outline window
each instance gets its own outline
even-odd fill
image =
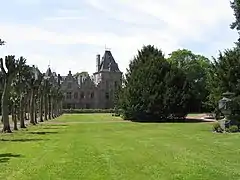
[[[72,93],[71,92],[67,92],[67,96],[66,99],[71,99]]]
[[[109,93],[106,93],[105,95],[106,99],[109,99]]]
[[[92,91],[91,95],[91,99],[95,98],[94,97],[94,93]]]
[[[84,97],[84,92],[82,92],[81,95],[81,99],[85,98]]]
[[[78,92],[75,92],[74,95],[74,99],[78,99]]]

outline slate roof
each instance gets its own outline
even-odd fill
[[[49,66],[45,74],[47,76],[51,76],[52,73],[50,68]]]
[[[106,50],[104,54],[100,63],[100,67],[99,70],[101,71],[105,71],[118,72],[120,71],[118,65],[114,59],[114,57],[112,55],[111,51],[107,50]]]

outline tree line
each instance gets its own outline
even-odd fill
[[[1,111],[2,119],[1,119],[3,126],[2,131],[8,133],[12,132],[10,125],[9,114],[11,116],[13,123],[13,129],[18,131],[18,122],[20,122],[20,128],[26,128],[25,120],[29,120],[29,124],[35,125],[40,122],[58,117],[62,114],[62,101],[63,95],[61,91],[60,86],[61,76],[54,73],[52,73],[49,67],[46,73],[42,73],[36,66],[32,66],[28,65],[24,56],[17,59],[14,55],[9,55],[4,58],[0,58],[0,93],[2,98],[1,101]],[[4,41],[0,39],[0,46],[6,45]]]
[[[234,100],[235,108],[235,112],[240,114],[240,54],[240,37],[233,48],[222,51],[216,58],[208,59],[202,55],[196,54],[187,49],[180,49],[173,52],[167,58],[161,50],[151,45],[144,46],[131,61],[124,78],[124,85],[119,91],[116,97],[116,108],[122,115],[126,119],[139,121],[146,120],[156,120],[181,119],[185,118],[188,113],[213,112],[216,114],[218,111],[218,101],[222,98],[222,94],[228,91],[235,94]],[[235,20],[230,26],[231,29],[236,29],[240,35],[240,0],[235,0],[229,3],[234,12]]]

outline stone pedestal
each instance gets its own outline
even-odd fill
[[[226,119],[225,118],[221,120],[219,120],[219,123],[222,129],[225,131],[225,127]]]

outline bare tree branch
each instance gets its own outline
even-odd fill
[[[0,46],[5,45],[5,40],[4,42],[1,38],[0,40]]]
[[[5,76],[6,74],[6,72],[3,65],[3,60],[4,59],[0,58],[0,66],[1,70],[4,74]]]

